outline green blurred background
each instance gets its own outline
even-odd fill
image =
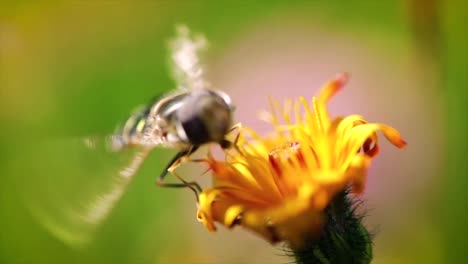
[[[468,4],[464,1],[251,1],[66,1],[66,3],[15,1],[0,4],[0,116],[1,120],[0,151],[0,263],[286,263],[290,261],[282,250],[242,230],[223,230],[211,235],[196,221],[193,197],[189,192],[161,189],[154,186],[154,177],[175,152],[158,149],[149,159],[109,218],[93,232],[93,238],[86,246],[63,242],[45,229],[38,215],[50,215],[60,221],[64,208],[49,206],[39,208],[41,204],[68,204],[56,197],[71,193],[76,200],[90,193],[98,193],[107,178],[101,176],[100,160],[75,153],[74,139],[87,136],[109,134],[136,106],[175,86],[169,75],[167,40],[174,35],[174,25],[185,22],[193,31],[204,33],[212,45],[205,57],[209,79],[215,86],[230,92],[238,108],[237,119],[261,131],[267,128],[254,118],[252,113],[267,106],[267,97],[312,96],[320,84],[342,71],[351,72],[351,82],[331,105],[333,113],[360,113],[372,121],[391,124],[402,132],[409,144],[407,150],[400,152],[384,142],[382,153],[373,164],[365,198],[368,209],[367,225],[376,233],[374,263],[463,263],[466,258],[468,207],[463,200],[468,183],[466,124],[468,71],[468,33],[466,27]],[[63,219],[65,226],[74,219]]]

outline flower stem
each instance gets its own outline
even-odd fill
[[[300,249],[293,249],[293,253],[297,263],[305,264],[314,263],[328,264],[337,263],[370,263],[372,256],[372,237],[362,223],[362,217],[356,213],[356,207],[360,204],[360,200],[355,200],[348,196],[348,191],[343,191],[336,196],[332,202],[326,209],[326,221],[322,233],[319,237],[306,242],[304,246]]]

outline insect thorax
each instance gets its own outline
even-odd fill
[[[224,137],[231,125],[232,116],[232,110],[227,96],[223,93],[204,89],[194,91],[182,92],[167,96],[150,106],[144,107],[134,113],[126,122],[123,128],[120,132],[124,145],[137,145],[150,147],[161,146],[182,149],[187,148],[193,145],[201,145],[206,143],[223,141]]]

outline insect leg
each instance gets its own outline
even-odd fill
[[[240,149],[237,144],[239,140],[240,136],[240,132],[242,128],[242,124],[240,123],[238,123],[229,129],[228,133],[238,130],[238,131],[234,139],[235,140],[231,142],[231,141],[224,139],[220,144],[220,145],[223,149],[227,149],[233,147],[234,147],[239,154],[243,155],[243,153]]]
[[[161,185],[159,186],[168,187],[176,187],[174,188],[182,187],[186,187],[193,191],[194,194],[196,198],[197,203],[198,201],[198,197],[202,190],[198,183],[193,181],[192,182],[188,182],[186,181],[174,171],[170,171],[174,176],[182,182],[182,184],[176,184],[176,183]]]
[[[239,153],[241,153],[238,148],[237,145],[238,141],[240,137],[240,132],[242,128],[242,124],[240,123],[238,123],[232,127],[229,131],[230,132],[235,131],[233,130],[238,130],[238,131],[232,144],[233,144],[237,151],[239,151]]]
[[[177,188],[182,188],[187,187],[191,189],[198,197],[198,192],[203,191],[197,182],[188,182],[182,179],[181,177],[174,173],[174,171],[180,164],[183,160],[189,156],[198,149],[198,146],[193,146],[187,150],[181,151],[174,157],[156,180],[157,185],[162,187]],[[182,181],[182,183],[165,183],[164,180],[168,173],[172,174]]]

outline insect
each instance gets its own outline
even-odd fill
[[[223,148],[231,147],[231,142],[225,139],[225,135],[231,130],[233,109],[230,98],[225,92],[199,88],[197,89],[175,91],[150,105],[141,109],[129,118],[118,134],[113,137],[113,147],[118,149],[130,146],[141,146],[149,150],[155,147],[166,147],[180,150],[177,154],[162,171],[156,182],[159,186],[168,187],[189,187],[196,192],[202,191],[196,182],[187,183],[176,175],[184,183],[165,183],[164,179],[169,172],[174,173],[173,170],[181,163],[184,158],[188,157],[202,145],[209,143],[217,143]],[[136,171],[131,169],[130,173]]]
[[[155,147],[166,147],[180,150],[177,154],[164,169],[155,182],[162,187],[187,187],[193,190],[196,194],[202,190],[196,182],[187,182],[173,172],[176,167],[193,153],[202,145],[209,143],[217,143],[223,148],[231,147],[231,142],[225,139],[225,135],[231,130],[236,129],[237,125],[231,129],[234,109],[228,94],[218,90],[209,89],[210,84],[203,79],[203,69],[200,64],[197,52],[206,45],[206,41],[203,37],[191,38],[187,27],[178,27],[178,37],[170,43],[174,68],[174,77],[178,82],[179,88],[135,112],[125,123],[123,127],[112,138],[112,147],[117,150],[131,146],[141,146],[148,152]],[[183,183],[165,183],[164,179],[169,172],[175,175]],[[130,166],[126,173],[130,175],[138,169]]]
[[[173,171],[201,146],[210,143],[218,144],[223,148],[231,147],[237,138],[232,142],[226,139],[227,134],[241,126],[239,125],[232,126],[234,108],[230,98],[226,93],[211,88],[210,84],[204,79],[203,72],[198,53],[206,47],[206,40],[201,36],[192,36],[186,26],[177,27],[177,37],[170,42],[172,70],[177,85],[176,89],[138,109],[127,120],[113,135],[105,138],[105,145],[99,139],[89,138],[83,140],[88,149],[97,150],[80,156],[75,163],[79,164],[73,171],[67,172],[67,176],[75,175],[76,181],[67,180],[72,183],[67,190],[63,185],[51,190],[55,185],[46,184],[58,181],[62,178],[43,180],[49,175],[62,175],[61,166],[70,167],[62,162],[58,163],[51,158],[50,165],[41,162],[40,166],[48,168],[45,177],[33,177],[41,180],[31,185],[31,189],[27,191],[28,206],[32,212],[47,229],[69,245],[80,246],[91,240],[92,235],[96,228],[109,214],[123,195],[131,181],[151,152],[158,147],[172,148],[179,151],[157,177],[156,183],[161,186],[179,188],[186,187],[191,189],[197,197],[202,188],[195,182],[188,182]],[[100,170],[96,168],[108,162],[100,162],[104,155],[98,155],[99,151],[112,154],[111,161],[119,161]],[[64,153],[77,153],[75,148],[64,148],[65,144],[57,143],[57,155],[62,158]],[[170,172],[181,182],[169,183],[164,180]],[[77,183],[87,182],[86,177],[94,182],[80,188]],[[47,193],[38,195],[39,191],[48,189]],[[72,154],[67,154],[66,160],[74,158]],[[55,148],[48,146],[47,151],[53,151]],[[123,168],[115,172],[113,168]],[[41,155],[47,155],[41,149]],[[93,173],[100,177],[91,177]],[[35,171],[45,171],[43,168]]]

